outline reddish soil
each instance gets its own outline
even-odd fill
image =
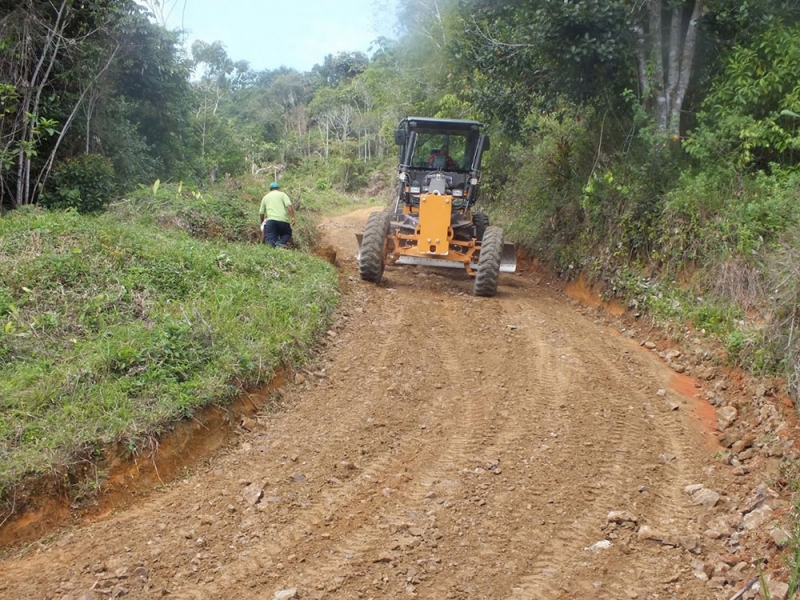
[[[0,596],[11,598],[256,598],[270,599],[277,591],[296,587],[298,598],[513,598],[517,599],[730,598],[734,585],[712,587],[696,575],[696,550],[642,538],[633,532],[642,525],[702,541],[702,559],[731,552],[724,541],[701,536],[711,516],[707,509],[692,505],[683,488],[696,482],[719,490],[723,508],[731,504],[730,474],[713,453],[709,408],[694,380],[677,376],[662,360],[609,327],[605,313],[571,303],[540,278],[502,275],[496,298],[473,298],[472,281],[463,271],[390,266],[379,286],[357,281],[354,233],[363,227],[368,209],[323,222],[319,232],[334,249],[347,286],[342,308],[314,364],[277,390],[276,409],[243,421],[237,439],[157,490],[100,518],[7,553],[0,564]],[[608,524],[609,511],[628,511],[637,523]],[[589,549],[601,539],[612,542],[606,549]]]

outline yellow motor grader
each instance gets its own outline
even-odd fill
[[[495,296],[500,272],[514,272],[516,267],[515,246],[503,241],[503,229],[489,224],[488,215],[471,210],[478,199],[482,154],[490,148],[489,137],[481,132],[482,124],[476,121],[410,117],[402,120],[395,132],[395,140],[400,148],[398,193],[392,209],[371,213],[363,234],[357,234],[359,245],[358,261],[361,279],[378,283],[382,277],[386,262],[463,268],[475,278],[473,291],[476,296]]]

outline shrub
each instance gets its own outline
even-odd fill
[[[90,213],[102,211],[107,207],[116,192],[115,175],[111,161],[103,156],[86,154],[61,162],[55,169],[41,198],[41,203],[49,209],[75,209],[81,213]]]

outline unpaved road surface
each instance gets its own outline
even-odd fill
[[[265,413],[243,430],[238,442],[178,480],[103,519],[85,523],[6,557],[0,564],[0,596],[7,598],[272,598],[276,592],[296,588],[298,598],[594,598],[725,598],[731,591],[713,589],[693,574],[691,549],[707,522],[707,508],[692,505],[683,487],[715,477],[713,440],[694,411],[699,400],[679,394],[673,384],[676,375],[657,357],[533,278],[502,274],[497,298],[481,299],[471,296],[472,281],[461,271],[389,266],[379,287],[356,280],[354,233],[366,222],[366,209],[322,223],[320,231],[336,249],[347,289],[337,323],[313,365],[281,389],[282,410]],[[641,538],[634,531],[643,525],[671,533],[684,548]],[[628,511],[617,523],[608,523],[609,511]],[[702,538],[704,554],[714,550],[715,540]],[[602,539],[612,542],[608,548],[589,549]]]

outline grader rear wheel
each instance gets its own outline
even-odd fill
[[[503,229],[495,226],[489,226],[484,233],[473,290],[475,296],[491,297],[496,295],[503,249]]]
[[[381,280],[384,270],[384,248],[390,225],[391,215],[388,211],[370,213],[365,229],[360,249],[359,274],[362,280],[377,283]]]

